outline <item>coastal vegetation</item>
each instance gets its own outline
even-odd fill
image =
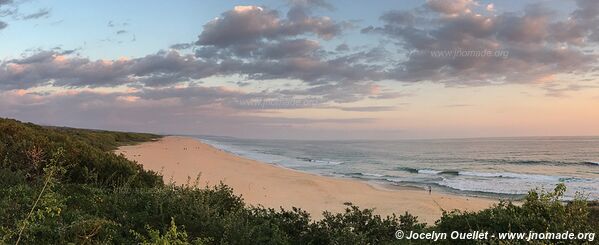
[[[138,164],[112,152],[118,146],[159,139],[159,135],[38,126],[9,119],[0,119],[0,244],[421,244],[429,244],[428,240],[400,240],[395,237],[396,231],[431,232],[461,232],[486,231],[490,233],[509,232],[569,232],[574,233],[599,232],[599,208],[596,203],[585,201],[583,195],[568,203],[561,200],[566,187],[560,183],[551,193],[533,189],[520,204],[503,201],[492,207],[476,212],[446,211],[440,219],[433,224],[425,224],[409,213],[385,217],[378,216],[370,209],[361,209],[348,202],[344,213],[324,213],[324,218],[316,221],[302,209],[280,210],[246,205],[242,197],[236,196],[231,188],[223,184],[215,186],[198,186],[199,180],[192,180],[181,186],[165,183],[159,173],[145,170]],[[520,240],[500,241],[492,239],[487,241],[443,240],[436,243],[463,243],[523,244],[528,242]],[[585,243],[585,240],[552,240],[538,243]]]

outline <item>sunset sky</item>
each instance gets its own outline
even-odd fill
[[[388,139],[509,136],[599,135],[599,0],[492,1],[448,0],[411,1],[407,0],[336,1],[326,0],[232,1],[214,0],[184,1],[84,1],[0,0],[0,116],[47,125],[177,134],[218,135],[251,138],[334,139]]]

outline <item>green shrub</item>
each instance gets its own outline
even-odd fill
[[[43,169],[48,162],[52,154],[59,149],[65,149],[62,166],[67,171],[63,177],[65,182],[80,183],[93,183],[98,185],[114,187],[125,185],[137,187],[149,187],[162,185],[162,178],[154,172],[143,170],[142,166],[112,152],[117,146],[155,139],[160,136],[148,134],[128,133],[63,128],[43,127],[28,123],[22,123],[15,120],[5,119],[0,119],[0,156],[2,169],[18,172],[23,172],[26,180],[33,180],[43,175]]]
[[[443,216],[437,221],[434,230],[441,232],[445,232],[458,231],[462,232],[479,231],[488,231],[491,233],[508,232],[527,233],[531,231],[538,232],[550,232],[559,233],[567,231],[575,233],[595,232],[599,231],[597,223],[590,219],[589,210],[587,202],[579,197],[570,202],[564,203],[561,199],[566,190],[565,184],[558,184],[552,192],[547,192],[536,190],[531,190],[521,205],[517,205],[508,201],[503,201],[493,207],[476,212],[463,212],[456,210],[449,212],[444,212]]]
[[[0,240],[0,244],[14,244],[18,240],[23,244],[427,244],[428,241],[395,240],[394,233],[398,230],[420,232],[428,231],[447,232],[457,231],[526,232],[532,230],[540,232],[599,232],[599,208],[597,202],[590,203],[580,198],[567,202],[560,201],[566,187],[560,184],[550,193],[532,190],[521,204],[503,201],[493,207],[476,212],[447,211],[433,226],[426,226],[408,212],[400,216],[382,217],[374,214],[372,209],[361,209],[348,203],[345,212],[335,214],[326,212],[321,220],[312,220],[308,213],[298,208],[288,210],[246,206],[241,197],[234,195],[232,188],[222,184],[210,187],[164,185],[160,176],[110,151],[118,145],[156,139],[155,135],[61,128],[48,128],[0,118]],[[441,243],[476,243],[476,241],[442,241]],[[481,243],[506,244],[506,241],[484,241]]]

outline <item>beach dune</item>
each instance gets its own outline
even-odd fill
[[[362,208],[374,208],[376,214],[384,215],[410,213],[419,217],[420,221],[432,223],[441,216],[443,210],[480,210],[490,206],[498,201],[484,198],[467,197],[435,192],[429,194],[427,190],[413,189],[388,189],[357,180],[327,177],[292,170],[240,157],[215,148],[192,138],[169,136],[154,142],[149,142],[136,145],[120,147],[116,152],[143,165],[145,169],[161,172],[167,182],[172,181],[178,184],[186,184],[189,178],[193,181],[200,174],[200,185],[216,185],[222,182],[232,187],[235,193],[242,196],[247,204],[275,208],[285,208],[298,207],[309,212],[315,219],[322,218],[322,211],[341,212],[347,207],[343,204],[349,202]]]

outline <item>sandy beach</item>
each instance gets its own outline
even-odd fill
[[[116,151],[123,154],[129,159],[137,161],[147,169],[161,172],[166,182],[173,181],[177,184],[186,184],[190,176],[193,180],[200,174],[200,184],[215,185],[221,181],[233,188],[235,193],[241,195],[247,204],[276,208],[282,207],[288,209],[295,206],[307,210],[314,218],[321,218],[323,211],[340,212],[344,210],[344,203],[350,202],[363,208],[375,208],[375,213],[383,215],[401,214],[407,211],[419,217],[421,221],[432,223],[441,216],[443,209],[478,210],[491,206],[496,200],[461,196],[443,193],[429,193],[425,190],[413,189],[390,190],[357,180],[326,177],[297,171],[238,157],[191,138],[168,136],[158,141],[123,147]]]

